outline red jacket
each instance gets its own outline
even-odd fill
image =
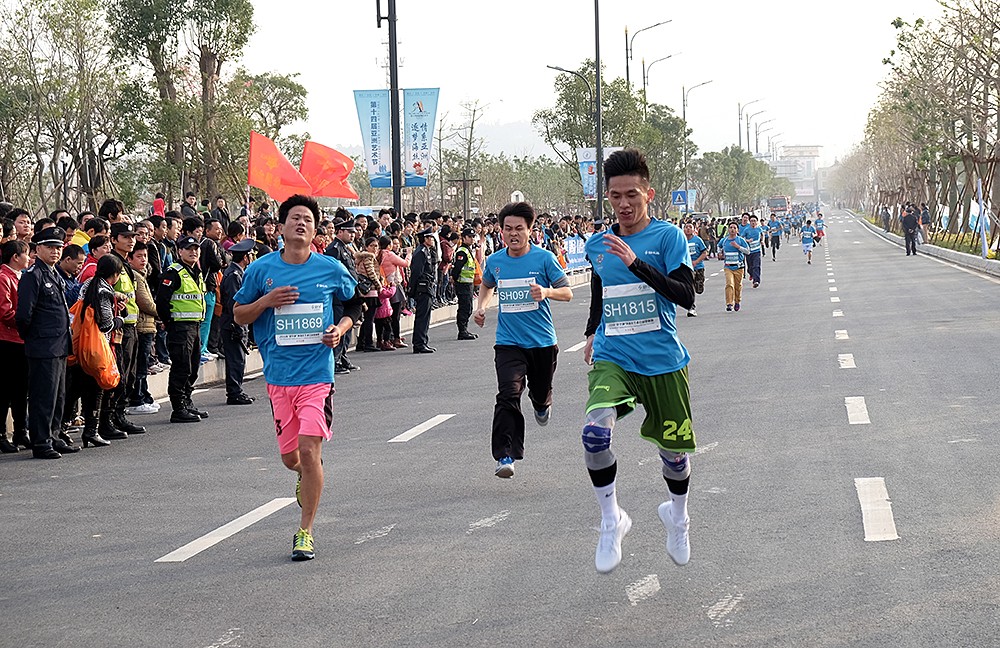
[[[9,266],[3,263],[0,267],[0,341],[24,344],[15,325],[15,317],[18,299],[18,285],[20,277],[20,273],[14,270]]]

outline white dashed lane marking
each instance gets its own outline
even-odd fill
[[[564,350],[564,352],[569,353],[578,351],[582,349],[586,344],[586,340],[584,340]]]
[[[838,354],[838,361],[840,369],[850,369],[857,368],[855,362],[853,354]]]
[[[866,404],[864,397],[845,397],[845,405],[848,415],[849,424],[853,425],[866,424],[870,424],[870,420]]]
[[[844,314],[842,310],[834,310],[832,314],[834,318],[840,317],[844,317]]]
[[[433,417],[425,422],[413,427],[388,441],[390,443],[404,443],[414,438],[440,424],[456,416],[455,414],[441,414]]]
[[[841,301],[842,300],[838,297],[835,296],[830,298],[831,303],[840,303]]]
[[[182,562],[209,548],[296,501],[294,497],[289,498],[277,498],[181,547],[154,561],[158,563],[177,562]]]
[[[653,596],[660,590],[660,586],[657,574],[651,574],[631,584],[626,587],[626,594],[632,606],[636,606],[640,602]]]
[[[884,478],[856,478],[855,483],[862,514],[866,542],[889,541],[899,539]]]
[[[849,340],[848,330],[835,330],[835,340]]]

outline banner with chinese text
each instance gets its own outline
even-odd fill
[[[391,147],[390,96],[388,90],[354,90],[360,126],[365,160],[372,188],[391,188]]]
[[[430,167],[439,90],[438,88],[403,89],[404,123],[404,138],[403,136],[405,186],[416,187],[426,186],[428,172]]]

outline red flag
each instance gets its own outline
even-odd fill
[[[354,199],[359,198],[349,184],[348,177],[354,166],[353,160],[339,151],[308,140],[304,147],[300,169],[301,175],[313,186],[313,196]]]
[[[311,186],[279,150],[272,140],[252,131],[250,139],[248,170],[248,183],[264,191],[275,200],[282,201],[297,193],[313,195]]]

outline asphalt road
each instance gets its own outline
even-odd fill
[[[262,379],[247,383],[257,402],[249,407],[224,406],[224,390],[212,389],[194,398],[212,414],[202,425],[169,425],[169,411],[141,418],[149,434],[46,463],[25,454],[0,456],[0,539],[5,550],[0,579],[1,646],[135,646],[206,647],[337,646],[996,646],[1000,632],[998,452],[992,411],[999,398],[993,349],[998,282],[903,250],[868,233],[845,212],[828,213],[829,235],[808,266],[794,241],[780,249],[777,263],[765,258],[761,287],[745,289],[741,313],[725,313],[720,261],[709,261],[706,293],[698,299],[699,318],[679,318],[681,334],[693,357],[690,372],[698,454],[693,460],[690,564],[680,569],[667,558],[656,506],[667,497],[655,448],[638,437],[639,413],[620,421],[615,436],[621,504],[635,520],[618,570],[601,576],[592,567],[600,515],[583,465],[580,438],[587,370],[580,351],[561,353],[552,422],[542,429],[529,422],[526,456],[513,480],[495,479],[488,441],[495,385],[491,346],[494,310],[479,341],[457,342],[453,323],[431,329],[436,354],[385,353],[353,355],[363,370],[337,380],[335,437],[324,449],[327,482],[316,525],[317,560],[293,564],[288,555],[298,520],[293,475],[280,465]],[[180,562],[155,561],[273,501],[277,510]],[[581,286],[573,303],[554,305],[561,348],[582,342],[589,291]],[[405,442],[389,441],[436,416],[455,415]]]

